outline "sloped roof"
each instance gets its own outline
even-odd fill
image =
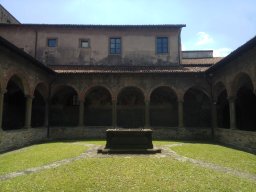
[[[108,29],[127,30],[146,29],[165,30],[176,28],[180,28],[185,27],[187,26],[184,24],[168,24],[150,25],[103,25],[89,24],[85,25],[79,24],[11,24],[13,25],[7,24],[0,24],[0,26],[7,26],[7,25],[11,27],[27,27],[42,28],[67,28],[88,29]]]
[[[50,73],[54,74],[55,72],[36,59],[22,50],[17,47],[5,39],[0,36],[0,45],[5,47],[15,53],[28,60],[35,65],[43,70],[44,70]]]
[[[197,65],[204,66],[208,66],[206,65],[210,66],[215,64],[223,59],[223,57],[214,57],[210,58],[201,58],[185,59],[183,58],[181,62],[182,62],[182,65],[186,66]]]
[[[254,47],[256,47],[256,36],[254,37],[244,44],[232,52],[227,56],[218,62],[214,65],[210,67],[207,71],[208,72],[209,72],[213,71],[222,66],[226,63],[228,63],[232,61],[238,57]]]

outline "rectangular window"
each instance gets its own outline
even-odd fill
[[[156,43],[157,43],[156,47],[157,51],[157,54],[161,54],[168,53],[168,37],[157,37]]]
[[[109,45],[110,49],[110,54],[121,54],[121,38],[110,38],[110,47]]]
[[[48,48],[49,47],[57,47],[57,39],[55,38],[49,38],[47,41]]]
[[[89,40],[80,40],[80,48],[89,48]]]

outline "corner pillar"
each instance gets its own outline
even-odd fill
[[[29,95],[27,96],[26,97],[26,106],[25,121],[25,128],[31,128],[31,121],[32,109],[32,105],[33,97]]]
[[[230,118],[230,129],[236,129],[236,118],[235,103],[235,99],[236,98],[232,97],[227,100],[229,100],[229,104]]]
[[[81,100],[79,102],[79,121],[78,126],[84,126],[84,102],[85,101]]]
[[[178,124],[179,128],[185,127],[184,126],[184,115],[183,112],[184,114],[183,109],[183,105],[184,101],[183,100],[179,100],[178,103]]]
[[[149,128],[150,126],[150,115],[149,111],[150,109],[149,110],[150,106],[150,101],[149,100],[145,100],[145,128]]]
[[[3,108],[4,102],[3,104],[4,98],[4,92],[0,91],[0,131],[2,131],[2,124],[3,112]]]
[[[47,100],[45,103],[45,111],[44,124],[45,127],[48,127],[49,121],[49,103]]]
[[[117,126],[117,101],[116,100],[112,100],[112,124],[113,128],[116,128]]]
[[[213,100],[211,108],[212,122],[212,126],[213,128],[217,128],[217,103],[218,102],[214,101]]]

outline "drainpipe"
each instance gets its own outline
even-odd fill
[[[35,30],[35,49],[34,58],[38,59],[37,58],[37,51],[38,37],[38,32],[39,31]]]

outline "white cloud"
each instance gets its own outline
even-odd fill
[[[232,49],[228,48],[218,48],[220,49],[215,49],[213,52],[213,56],[216,57],[224,57],[228,55],[230,52],[231,54]]]
[[[198,39],[196,43],[197,46],[199,46],[213,43],[214,41],[212,37],[208,34],[204,32],[199,32],[197,33]]]

